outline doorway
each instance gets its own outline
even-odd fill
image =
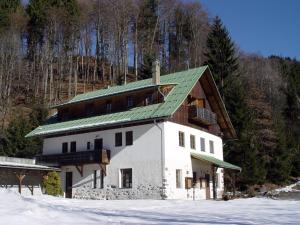
[[[97,138],[99,139],[95,139],[94,142],[94,150],[102,150],[103,148],[103,139],[101,138]]]
[[[73,173],[71,172],[66,172],[66,177],[65,186],[66,194],[66,198],[72,198],[72,186],[73,180],[72,182],[73,177]]]
[[[209,186],[210,180],[210,175],[209,174],[205,174],[205,185],[206,195],[206,199],[210,199],[210,184]]]

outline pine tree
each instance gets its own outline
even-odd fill
[[[156,55],[156,51],[159,40],[158,17],[157,13],[158,9],[158,0],[144,0],[140,7],[140,13],[137,28],[139,32],[139,46],[141,53],[141,60],[142,58],[141,66],[139,69],[139,79],[144,79],[152,77],[151,67],[152,69],[152,63],[155,59]]]
[[[257,160],[257,151],[258,143],[255,135],[252,115],[248,108],[243,87],[239,76],[238,75],[238,65],[234,45],[225,26],[222,23],[219,17],[216,17],[211,28],[207,41],[207,51],[205,55],[207,59],[206,63],[210,68],[217,84],[232,122],[237,132],[238,140],[225,142],[224,153],[224,157],[225,159],[242,167],[242,172],[238,179],[239,184],[241,188],[245,188],[249,185],[263,182],[263,177],[264,171],[262,171]]]
[[[219,91],[224,100],[224,95],[225,90],[230,83],[229,83],[227,78],[231,75],[232,77],[238,70],[238,65],[234,45],[229,35],[229,33],[225,26],[222,24],[221,19],[217,16],[214,20],[212,27],[207,39],[207,47],[208,51],[204,54],[207,58],[206,64],[210,67],[215,80],[218,85]]]
[[[33,157],[41,150],[41,146],[42,142],[39,138],[26,138],[25,136],[44,121],[47,115],[47,112],[45,108],[41,106],[34,106],[32,111],[28,117],[21,115],[17,115],[9,124],[7,128],[4,133],[4,136],[2,140],[2,150],[1,150],[3,155],[14,157],[29,157],[29,158]]]

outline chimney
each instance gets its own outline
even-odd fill
[[[155,85],[159,85],[160,83],[160,62],[157,60],[155,60],[152,64],[152,83]]]

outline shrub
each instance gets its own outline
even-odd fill
[[[45,178],[43,180],[43,186],[45,190],[45,193],[49,195],[58,196],[63,194],[63,192],[61,188],[61,181],[60,177],[57,172],[53,171],[54,172],[49,172]]]

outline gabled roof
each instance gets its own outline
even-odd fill
[[[165,118],[169,117],[175,113],[200,78],[208,68],[207,66],[201,67],[184,71],[161,76],[161,85],[173,84],[174,85],[169,94],[165,97],[165,101],[161,103],[140,107],[136,107],[126,111],[107,114],[85,118],[62,122],[58,122],[53,119],[47,124],[40,126],[26,135],[26,137],[50,135],[54,134],[93,128],[120,124],[154,119]],[[67,104],[72,104],[76,102],[86,101],[92,99],[104,97],[118,93],[119,94],[139,89],[140,88],[153,86],[152,79],[148,79],[130,83],[126,85],[111,87],[107,89],[103,89],[88,93],[79,95],[70,100]]]

